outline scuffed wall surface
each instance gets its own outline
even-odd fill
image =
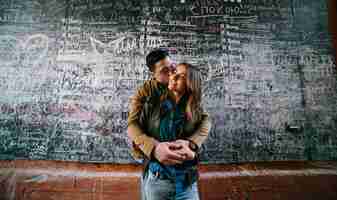
[[[106,200],[111,199],[116,200],[139,199],[140,193],[140,185],[139,187],[142,166],[129,164],[117,165],[98,163],[100,164],[56,161],[35,161],[18,160],[14,161],[0,161],[0,200],[50,200],[54,199],[71,200]],[[337,161],[275,161],[273,162],[264,162],[240,164],[213,165],[211,164],[199,166],[200,177],[198,181],[200,199],[213,200],[223,199],[228,200],[253,200],[257,199],[262,200],[278,199],[301,200],[314,199],[335,200],[337,197]]]
[[[287,160],[337,160],[336,68],[333,63],[332,44],[328,30],[328,9],[326,0],[307,1],[303,0],[238,0],[234,1],[218,0],[175,1],[171,0],[138,1],[126,0],[109,1],[105,0],[53,0],[49,1],[31,0],[0,0],[0,159],[42,159],[126,163],[135,162],[131,157],[126,133],[128,100],[138,86],[149,77],[144,61],[145,56],[152,48],[163,47],[168,48],[176,62],[187,61],[198,65],[204,76],[204,106],[212,115],[213,125],[209,138],[202,148],[201,158],[204,163],[220,163],[254,161]]]

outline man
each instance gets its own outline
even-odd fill
[[[175,136],[177,131],[176,127],[171,125],[176,122],[176,115],[171,113],[173,104],[169,103],[175,99],[174,95],[168,90],[167,86],[169,79],[169,75],[172,70],[172,63],[167,52],[162,50],[154,50],[147,55],[146,62],[153,76],[151,80],[146,81],[143,86],[138,89],[136,93],[131,99],[128,121],[128,135],[132,142],[132,155],[136,158],[144,158],[144,169],[142,179],[142,192],[143,198],[154,199],[166,199],[170,197],[181,197],[173,199],[198,199],[198,194],[192,194],[197,192],[196,184],[197,174],[196,164],[197,158],[196,154],[201,145],[207,137],[210,127],[210,121],[208,115],[204,113],[201,121],[197,123],[193,123],[193,127],[198,125],[193,134],[180,133],[182,137],[173,141],[171,136]]]

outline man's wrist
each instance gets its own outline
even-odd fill
[[[155,154],[156,148],[159,143],[159,142],[155,140],[154,142],[154,146],[151,152],[150,159],[156,159]]]
[[[189,143],[189,148],[196,153],[198,152],[199,148],[197,144],[193,141],[191,139],[187,139],[187,140]]]
[[[155,160],[156,159],[155,155],[156,147],[155,145],[151,153],[150,160]]]

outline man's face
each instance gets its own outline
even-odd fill
[[[176,83],[175,88],[175,90],[177,93],[184,94],[186,91],[187,86],[186,85],[187,67],[185,65],[178,65],[177,68],[175,76]]]
[[[172,63],[170,58],[169,57],[165,57],[165,58],[157,62],[154,66],[154,76],[157,81],[162,83],[164,84],[168,84],[169,80],[169,75],[171,70],[170,66],[171,68]]]

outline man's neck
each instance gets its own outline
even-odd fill
[[[167,87],[168,85],[168,83],[165,83],[161,82],[158,80],[154,78],[155,81],[160,85]]]

